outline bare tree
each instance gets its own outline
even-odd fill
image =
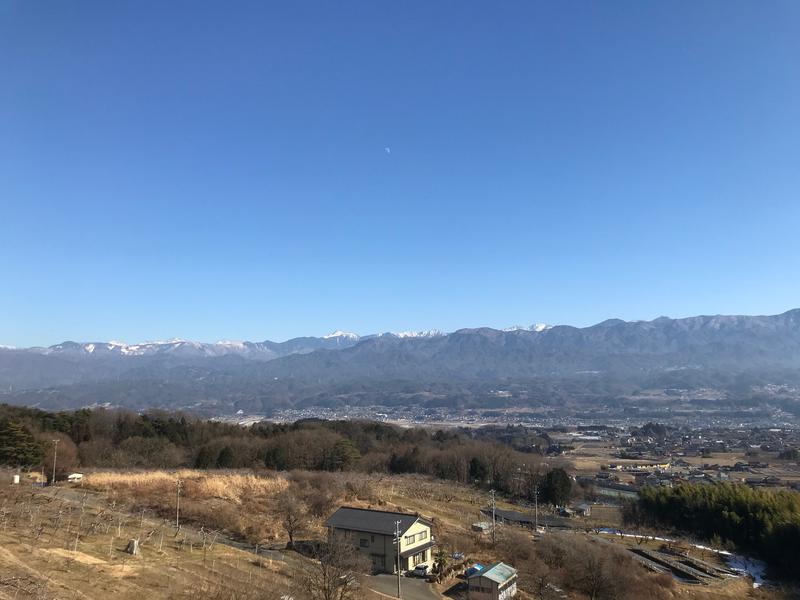
[[[343,540],[334,538],[331,542],[323,545],[317,553],[318,565],[314,568],[308,569],[303,576],[302,583],[304,590],[312,600],[353,600],[361,597],[360,588],[360,575],[366,573],[370,569],[369,559],[354,547]]]
[[[579,550],[580,556],[576,557],[577,568],[576,581],[577,587],[588,596],[589,600],[597,600],[604,597],[609,588],[613,586],[613,582],[609,580],[605,554],[601,548],[593,544],[585,544]]]
[[[536,600],[548,600],[554,596],[554,586],[552,582],[554,578],[551,568],[543,562],[538,560],[531,560],[526,574],[530,585],[530,590]]]
[[[275,510],[280,520],[281,525],[289,538],[288,548],[294,548],[295,536],[304,530],[308,519],[308,511],[304,502],[292,494],[285,493],[280,495],[275,506]]]
[[[58,479],[62,479],[71,472],[77,469],[80,463],[78,448],[68,435],[60,433],[50,433],[44,434],[39,434],[38,437],[45,447],[45,451],[42,463],[49,470],[55,466],[56,470],[53,474]]]

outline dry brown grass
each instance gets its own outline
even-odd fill
[[[280,474],[258,475],[250,473],[182,469],[173,471],[162,470],[123,472],[99,472],[87,474],[84,481],[87,487],[104,491],[130,491],[142,494],[156,494],[173,493],[178,479],[183,483],[184,496],[188,498],[203,499],[219,498],[240,505],[245,498],[273,496],[285,490],[288,486],[287,478]]]
[[[111,503],[135,511],[145,509],[166,519],[174,519],[177,479],[182,482],[181,503],[181,522],[224,532],[232,537],[254,543],[274,542],[281,536],[281,528],[272,510],[278,495],[287,489],[291,483],[285,475],[273,473],[260,474],[238,471],[205,471],[184,469],[122,472],[105,471],[87,474],[83,486],[101,493]]]
[[[101,493],[89,494],[91,501],[83,520],[83,531],[76,552],[73,547],[82,492],[67,489],[56,494],[21,487],[0,489],[0,505],[16,506],[6,534],[0,523],[0,574],[9,573],[47,584],[50,598],[118,598],[125,600],[146,596],[153,598],[236,600],[273,599],[272,591],[291,588],[298,574],[312,563],[290,551],[283,553],[287,560],[257,569],[251,555],[219,544],[205,557],[198,531],[202,525],[254,543],[287,541],[274,512],[276,498],[286,490],[311,508],[323,496],[318,516],[309,515],[309,526],[301,539],[319,539],[325,534],[319,523],[340,504],[420,512],[435,519],[437,538],[450,549],[463,551],[476,560],[488,562],[501,558],[486,538],[472,533],[469,525],[480,517],[477,511],[489,501],[485,491],[417,476],[366,475],[355,473],[305,473],[280,474],[237,471],[160,470],[143,472],[101,472],[88,474],[83,484]],[[670,600],[717,600],[749,597],[752,590],[746,581],[736,580],[725,586],[708,589],[679,585],[669,588]],[[163,553],[153,550],[160,541],[160,532],[144,545],[142,558],[133,559],[121,552],[129,538],[139,534],[141,509],[146,507],[144,531],[166,529]],[[179,476],[185,483],[181,522],[187,524],[176,538],[172,524],[174,517],[175,481]],[[67,499],[72,499],[72,535],[66,531],[70,513],[64,513],[60,531],[52,528]],[[615,512],[598,507],[596,517],[600,521],[616,520]],[[93,521],[109,522],[113,525],[88,534]],[[47,525],[38,541],[33,538],[35,522]],[[118,514],[125,513],[121,535],[115,534]],[[524,568],[525,557],[514,555],[514,562]],[[14,597],[1,588],[0,600]],[[115,545],[112,559],[109,554],[109,540]],[[34,510],[19,509],[29,503]],[[303,597],[292,590],[297,600]],[[19,495],[15,501],[8,493]]]
[[[81,493],[73,490],[34,490],[21,486],[0,486],[0,504],[5,516],[0,518],[0,600],[91,600],[152,598],[157,599],[278,600],[282,593],[289,593],[299,600],[302,596],[292,592],[293,578],[312,563],[295,553],[285,553],[276,560],[264,556],[256,566],[252,553],[218,543],[208,544],[209,539],[189,527],[177,532],[167,523],[118,508],[111,511],[92,494],[84,507]],[[140,555],[133,558],[123,550],[131,538],[141,538]]]

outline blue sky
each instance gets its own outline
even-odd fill
[[[800,2],[622,2],[54,2],[0,1],[0,345],[52,344],[66,339],[135,341],[164,338],[277,340],[344,329],[358,332],[547,323],[586,325],[611,317],[638,319],[712,313],[778,313],[800,303]]]

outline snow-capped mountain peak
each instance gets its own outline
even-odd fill
[[[344,338],[352,340],[356,340],[361,337],[357,334],[340,330],[337,330],[327,335],[323,336],[323,339],[340,338]]]
[[[220,340],[215,343],[215,345],[228,348],[236,348],[241,349],[245,347],[245,343],[241,341],[229,340]]]
[[[552,328],[552,326],[547,324],[542,323],[538,323],[528,326],[522,326],[518,325],[509,327],[503,329],[503,331],[508,332],[520,331],[541,332]]]
[[[439,330],[435,329],[430,330],[412,331],[392,332],[388,334],[398,338],[425,338],[436,337],[441,336],[445,334]]]

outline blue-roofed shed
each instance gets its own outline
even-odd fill
[[[467,579],[473,575],[474,574],[483,570],[484,570],[484,566],[478,563],[477,563],[465,570],[465,576]]]
[[[467,576],[468,584],[468,596],[470,600],[508,600],[517,594],[517,570],[501,561]]]

